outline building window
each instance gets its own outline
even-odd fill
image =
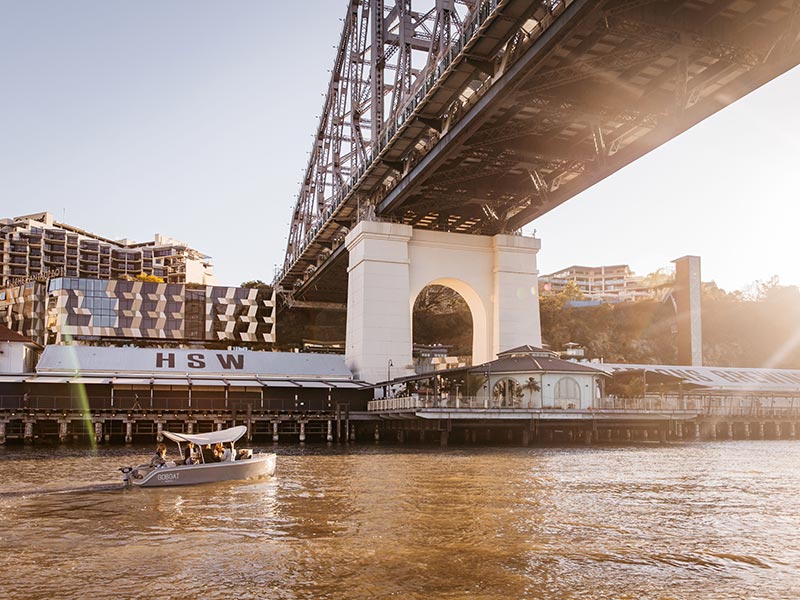
[[[554,393],[555,403],[563,408],[579,408],[581,396],[580,387],[577,381],[571,377],[563,377],[556,382]]]

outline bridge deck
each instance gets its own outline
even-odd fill
[[[411,100],[389,119],[365,166],[309,225],[302,244],[292,250],[276,283],[295,298],[324,299],[347,288],[345,268],[325,266],[347,255],[340,247],[347,231],[363,216],[363,204],[375,205],[377,216],[401,221],[415,227],[487,235],[517,229],[800,62],[800,10],[793,0],[573,0],[537,2],[526,0],[488,0],[481,2],[465,32],[431,75],[419,83]]]

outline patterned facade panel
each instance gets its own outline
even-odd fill
[[[11,330],[30,338],[43,346],[46,342],[46,316],[47,312],[46,283],[35,281],[20,286],[9,288],[0,288],[0,322]]]
[[[266,290],[115,280],[103,280],[79,278],[55,278],[46,283],[36,282],[5,290],[0,301],[0,322],[40,343],[64,343],[70,339],[85,340],[110,340],[143,339],[176,341],[217,341],[263,343],[273,343],[274,303]]]

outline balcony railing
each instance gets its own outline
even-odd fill
[[[595,402],[593,406],[581,409],[574,400],[556,400],[541,404],[540,400],[530,401],[526,395],[522,398],[516,398],[507,401],[495,398],[467,396],[445,396],[441,397],[417,395],[368,401],[367,410],[371,412],[403,412],[423,410],[473,410],[478,411],[495,410],[515,412],[573,412],[578,411],[592,413],[642,413],[702,416],[737,417],[745,419],[777,419],[800,418],[800,398],[781,398],[781,406],[761,406],[758,401],[751,398],[702,396],[664,399],[656,397],[650,397],[631,399],[603,398]]]

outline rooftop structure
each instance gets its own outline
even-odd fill
[[[51,213],[43,212],[10,218],[0,219],[0,285],[11,286],[36,279],[44,280],[59,276],[101,279],[116,279],[136,276],[142,273],[162,278],[166,283],[195,283],[213,286],[216,282],[210,257],[173,238],[156,234],[153,241],[135,243],[126,239],[115,241],[64,223],[56,222]]]
[[[653,297],[644,282],[644,277],[635,275],[626,264],[604,266],[584,266],[574,265],[553,273],[539,277],[539,288],[542,295],[555,294],[565,289],[568,284],[575,283],[587,300],[615,303]]]
[[[20,373],[32,371],[35,365],[42,348],[32,340],[0,324],[0,373]]]

